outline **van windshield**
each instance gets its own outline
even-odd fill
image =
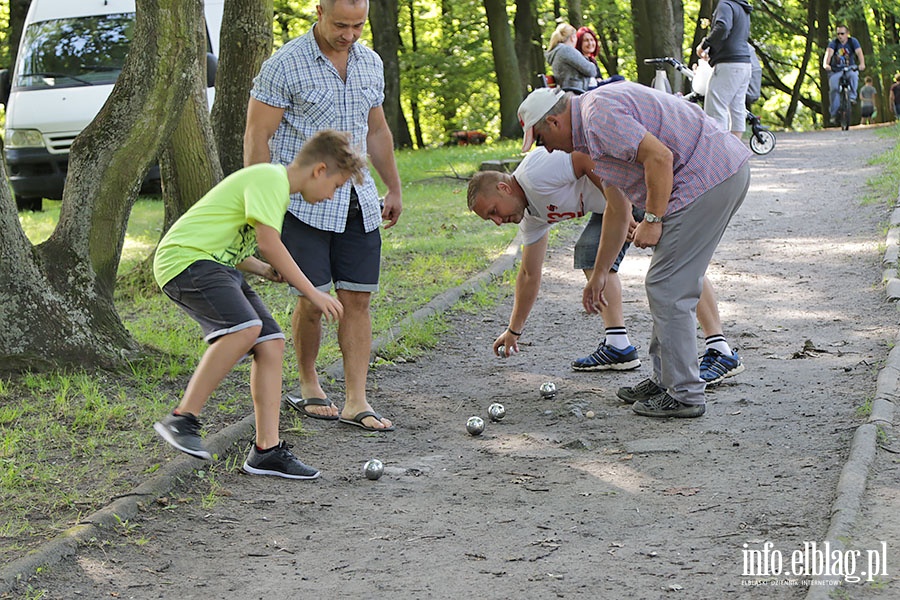
[[[16,69],[15,87],[29,89],[56,88],[115,83],[126,57],[134,23],[134,13],[122,13],[51,20],[34,23],[28,26],[24,34]]]

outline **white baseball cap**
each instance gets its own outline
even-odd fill
[[[518,109],[517,114],[520,124],[524,130],[523,152],[528,152],[535,141],[533,126],[540,121],[556,104],[565,92],[558,88],[538,88],[533,91],[523,100]]]

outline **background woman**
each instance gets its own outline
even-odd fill
[[[582,53],[575,48],[576,40],[576,29],[568,23],[561,23],[551,35],[548,51],[545,55],[550,66],[557,86],[561,88],[578,89],[583,91],[592,87],[590,78],[595,78],[597,66],[586,58]],[[593,84],[596,85],[596,78]]]

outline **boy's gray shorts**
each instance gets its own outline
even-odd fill
[[[193,319],[199,323],[203,331],[205,340],[210,344],[222,336],[248,328],[261,325],[262,329],[256,343],[285,337],[278,324],[262,301],[246,282],[241,272],[232,267],[208,260],[201,260],[192,264],[163,287],[163,292],[187,313]]]

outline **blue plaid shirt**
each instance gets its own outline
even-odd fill
[[[350,49],[345,82],[331,62],[321,51],[311,31],[289,42],[264,62],[251,90],[251,96],[262,103],[285,110],[281,123],[269,144],[272,162],[286,165],[291,162],[304,141],[320,130],[330,128],[350,133],[355,147],[366,154],[369,112],[384,103],[383,61],[375,52],[356,42]],[[314,205],[304,202],[299,194],[292,195],[288,210],[300,220],[317,229],[341,233],[345,228],[352,184],[348,182],[327,201]],[[366,232],[376,229],[381,221],[381,210],[377,189],[367,168],[364,182],[356,187]]]

